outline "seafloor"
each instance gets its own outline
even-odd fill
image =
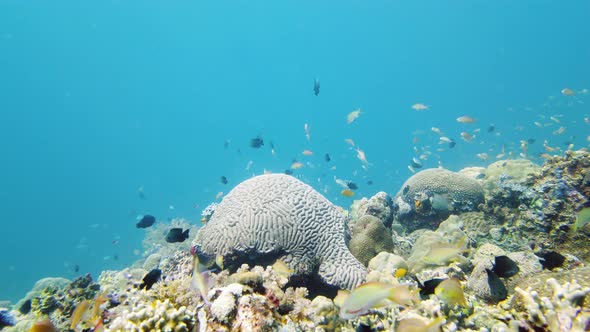
[[[72,281],[61,278],[44,278],[18,303],[0,312],[6,322],[3,331],[403,331],[590,331],[590,228],[581,211],[590,206],[590,153],[581,149],[552,157],[540,167],[525,159],[497,161],[485,168],[469,168],[456,172],[433,168],[416,173],[393,195],[381,191],[372,197],[356,200],[348,209],[335,207],[318,193],[291,176],[263,176],[248,180],[229,193],[219,205],[212,206],[206,213],[207,223],[192,240],[177,244],[167,243],[162,234],[171,224],[159,224],[146,232],[143,258],[122,271],[104,271],[96,280],[87,275]],[[365,282],[380,282],[383,289],[400,284],[423,294],[416,300],[402,305],[384,299],[360,312],[348,310],[344,291],[336,294],[337,288],[348,288],[361,304],[375,294],[355,295],[354,288]],[[438,288],[428,290],[426,286],[432,279],[450,279],[458,281],[462,287],[453,290]],[[495,259],[499,256],[506,256],[518,265],[518,273],[506,277]],[[148,272],[156,268],[162,270],[162,278],[148,290],[138,287]],[[193,269],[193,255],[198,256],[208,271]],[[178,227],[198,229],[184,220],[175,220],[171,222]],[[273,263],[278,259],[288,268],[279,270]],[[193,270],[199,275],[208,276],[207,280],[194,278]]]

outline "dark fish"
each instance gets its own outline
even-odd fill
[[[448,145],[450,149],[455,147],[456,146],[456,142],[453,140],[451,140],[448,144]]]
[[[221,176],[220,179],[221,183],[225,185],[226,184],[228,183],[228,178],[227,180],[226,176]]]
[[[358,185],[351,181],[348,181],[347,183],[347,187],[352,190],[356,190],[358,189]]]
[[[30,299],[25,300],[22,304],[18,309],[19,312],[24,315],[28,314],[31,311],[32,307],[32,300]]]
[[[495,131],[495,126],[494,124],[490,124],[490,125],[487,130],[488,133],[490,133]]]
[[[283,172],[287,175],[292,175],[293,173],[293,171],[289,169],[287,169]]]
[[[149,272],[143,277],[142,282],[139,286],[139,290],[140,289],[150,290],[153,285],[154,284],[160,280],[162,274],[162,270],[155,268],[157,269],[154,269]]]
[[[373,185],[373,181],[371,180],[369,180],[365,183],[368,185]]]
[[[156,218],[154,216],[148,215],[144,215],[142,218],[136,225],[137,228],[146,228],[150,227],[156,222]]]
[[[518,265],[513,260],[506,256],[495,256],[495,262],[493,266],[492,271],[498,276],[502,278],[507,278],[511,277],[515,275],[520,271]]]
[[[168,243],[172,243],[183,242],[189,237],[189,228],[184,231],[180,228],[172,228],[167,234],[165,238]]]
[[[424,282],[423,284],[419,283],[418,285],[420,290],[420,296],[425,299],[428,298],[429,295],[434,294],[435,288],[443,281],[447,279],[448,278],[434,278]]]
[[[402,190],[402,195],[404,196],[408,193],[410,188],[409,185],[406,185]]]
[[[73,268],[73,270],[75,273],[79,272],[80,269],[78,264],[75,264]]]
[[[253,148],[259,148],[263,146],[264,145],[264,141],[262,137],[258,136],[256,137],[251,139],[250,142],[250,146]]]
[[[563,265],[565,261],[566,257],[558,253],[553,251],[548,251],[550,252],[536,253],[537,256],[541,258],[541,263],[543,267],[543,269],[553,270],[555,268],[563,266]]]
[[[117,254],[114,254],[113,256],[113,260],[118,261],[119,258]]]
[[[422,168],[423,165],[422,164],[418,159],[414,158],[411,161],[411,166],[414,168]]]
[[[360,324],[356,327],[355,332],[373,332],[378,330],[376,329],[375,329],[370,326],[363,323],[358,323]]]
[[[314,79],[314,85],[313,90],[315,95],[318,96],[320,92],[320,80],[318,79]]]
[[[504,300],[507,298],[508,294],[506,287],[502,281],[492,270],[486,269],[488,279],[488,283],[490,290],[490,294],[494,302],[499,302]]]
[[[327,152],[324,157],[324,158],[326,162],[330,162],[331,160],[331,158],[329,154]]]
[[[537,140],[533,138],[529,138],[528,140],[527,138],[527,143],[530,144],[534,144],[536,141]]]
[[[231,141],[228,139],[227,138],[224,142],[224,147],[226,150],[229,146]]]

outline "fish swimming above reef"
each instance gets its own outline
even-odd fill
[[[189,228],[184,231],[180,228],[172,228],[167,234],[165,238],[168,243],[175,243],[184,242],[189,236]]]
[[[419,301],[418,292],[416,289],[411,289],[409,284],[404,284],[394,285],[378,282],[369,282],[359,286],[353,290],[343,303],[340,309],[340,317],[343,319],[352,319],[368,313],[370,309],[382,306],[387,303],[386,299],[401,306],[408,306]]]
[[[331,157],[327,152],[324,156],[324,160],[327,162],[330,162],[331,161]]]
[[[472,124],[476,122],[477,121],[473,118],[469,116],[463,115],[465,116],[461,116],[456,119],[457,121],[457,122],[465,124]]]
[[[353,190],[357,190],[358,189],[358,185],[355,183],[351,181],[347,181],[346,184],[348,188],[349,189]]]
[[[221,183],[224,184],[224,185],[228,183],[228,180],[226,176],[221,176],[220,179]]]
[[[452,278],[442,281],[435,289],[434,293],[439,299],[448,305],[453,306],[458,304],[459,305],[466,306],[467,304],[464,293],[463,289],[459,280]]]
[[[500,278],[491,270],[485,269],[488,279],[488,285],[490,289],[490,293],[491,297],[494,302],[499,302],[504,300],[507,298],[508,294],[506,287]]]
[[[141,219],[136,225],[137,228],[147,228],[152,226],[156,222],[156,218],[154,216],[148,215],[144,215]]]
[[[153,269],[149,272],[143,277],[142,282],[138,287],[141,289],[150,290],[154,284],[160,280],[162,273],[163,272],[159,269],[155,268],[156,269]]]
[[[554,251],[549,251],[547,252],[535,253],[536,256],[540,257],[541,263],[543,267],[543,269],[552,270],[555,268],[563,266],[564,263],[566,259],[566,257]]]
[[[257,136],[257,137],[250,139],[250,147],[258,149],[264,145],[264,141],[262,137],[261,136]]]
[[[314,79],[314,85],[313,89],[315,97],[316,96],[318,96],[320,92],[320,80],[318,79]]]
[[[415,158],[412,158],[411,162],[411,166],[416,169],[417,168],[422,168],[423,166],[419,159],[418,159],[414,157]]]
[[[434,292],[437,286],[443,281],[447,279],[448,278],[435,278],[428,280],[427,280],[422,283],[421,284],[417,278],[414,279],[418,282],[418,286],[420,290],[419,294],[423,299],[427,299],[429,295],[434,294]]]
[[[410,318],[405,318],[400,321],[396,329],[397,332],[436,332],[440,331],[440,328],[446,321],[444,317],[439,317],[435,319],[428,323],[425,322],[421,319],[412,317]]]
[[[511,259],[507,256],[503,255],[504,256],[496,256],[495,259],[492,270],[496,275],[502,278],[508,278],[513,276],[517,274],[520,270],[517,264]]]

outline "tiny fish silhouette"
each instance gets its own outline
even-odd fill
[[[314,79],[314,85],[313,89],[315,96],[318,96],[320,92],[320,80],[318,79]]]

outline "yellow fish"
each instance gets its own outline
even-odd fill
[[[304,164],[300,162],[295,162],[291,164],[291,169],[299,169],[305,166],[304,165]]]
[[[397,327],[396,332],[439,332],[441,326],[445,323],[445,319],[443,317],[439,317],[428,323],[427,323],[422,320],[418,318],[407,318],[400,321]]]
[[[309,150],[305,150],[301,153],[306,156],[311,156],[313,155],[313,151]]]
[[[341,195],[347,197],[352,197],[354,196],[354,192],[352,190],[348,189],[345,189],[341,191]]]
[[[351,112],[347,115],[347,124],[350,124],[354,122],[360,115],[362,111],[360,108]]]
[[[576,221],[573,226],[572,229],[574,232],[590,223],[590,208],[586,207],[576,213]]]
[[[351,319],[368,313],[371,308],[383,306],[386,299],[402,306],[408,306],[419,301],[418,289],[410,289],[410,285],[404,284],[394,285],[377,282],[369,282],[359,286],[353,290],[343,303],[340,309],[340,317],[343,319]]]
[[[561,93],[565,96],[574,96],[575,94],[575,93],[572,89],[568,88],[565,88],[561,90]]]
[[[467,305],[463,289],[460,282],[456,279],[453,278],[442,281],[435,289],[435,295],[442,301],[447,304],[451,306],[458,304],[463,306]]]

